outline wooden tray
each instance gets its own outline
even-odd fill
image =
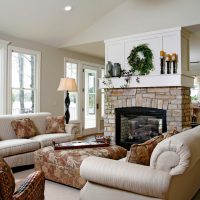
[[[89,142],[79,141],[75,141],[73,142],[61,143],[57,143],[53,142],[54,149],[57,150],[72,149],[77,149],[88,148],[103,147],[107,147],[111,145],[109,143],[95,142]]]

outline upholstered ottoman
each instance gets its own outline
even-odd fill
[[[35,170],[40,170],[44,172],[45,178],[54,181],[80,189],[84,186],[86,182],[80,175],[80,166],[83,160],[91,155],[101,157],[118,160],[126,156],[127,150],[119,146],[114,145],[112,146],[106,147],[88,148],[68,150],[56,150],[52,147],[46,147],[38,150],[34,153],[35,165]]]

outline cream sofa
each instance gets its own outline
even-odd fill
[[[163,199],[168,200],[190,200],[199,189],[200,187],[200,126],[178,134],[159,143],[154,150],[151,157],[150,166],[146,166],[125,162],[125,160],[121,161],[116,161],[103,158],[94,157],[90,157],[84,160],[81,166],[81,176],[87,180],[87,183],[81,191],[80,196],[80,200],[103,200],[159,200]]]
[[[59,142],[66,142],[71,140],[74,139],[74,134],[76,131],[74,126],[69,124],[67,126],[68,133],[45,134],[46,126],[46,117],[52,115],[49,113],[34,113],[32,114],[10,115],[1,115],[0,118],[0,157],[3,157],[8,164],[12,167],[16,167],[18,166],[34,164],[34,161],[33,152],[39,149],[40,148],[47,146],[52,145],[52,141]],[[15,119],[21,119],[24,118],[29,118],[34,121],[35,124],[40,134],[36,136],[29,139],[18,139],[15,134],[11,126],[11,121]]]

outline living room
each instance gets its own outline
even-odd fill
[[[0,199],[70,199],[74,200],[109,199],[150,199],[195,200],[200,199],[200,183],[198,173],[200,166],[199,142],[200,106],[200,29],[199,0],[173,0],[166,1],[152,0],[111,0],[107,1],[87,0],[83,1],[73,0],[48,1],[28,0],[11,1],[7,0],[0,0],[0,155],[1,159],[0,164]]]

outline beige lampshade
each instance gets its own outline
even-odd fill
[[[62,78],[61,77],[59,86],[57,90],[60,91],[66,91],[73,92],[77,91],[77,86],[75,80],[76,79],[70,78]]]

